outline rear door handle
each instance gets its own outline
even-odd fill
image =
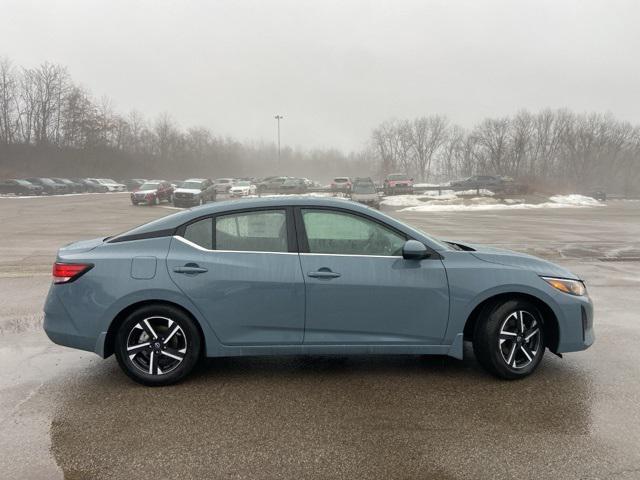
[[[337,278],[341,276],[341,274],[336,272],[334,272],[328,269],[321,269],[318,271],[314,271],[307,274],[309,277],[326,279]]]
[[[208,271],[208,269],[200,267],[196,264],[186,264],[188,265],[175,267],[173,269],[174,273],[189,274],[197,274],[204,273]]]

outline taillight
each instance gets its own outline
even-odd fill
[[[75,263],[62,263],[56,262],[53,266],[53,283],[57,284],[68,283],[76,279],[85,273],[93,267],[93,264]]]

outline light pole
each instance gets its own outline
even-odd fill
[[[274,117],[277,121],[277,126],[278,146],[278,154],[277,167],[278,175],[280,172],[281,149],[280,144],[280,120],[284,118],[283,116],[278,114]]]

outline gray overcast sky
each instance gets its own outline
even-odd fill
[[[48,60],[67,66],[73,78],[98,96],[108,95],[121,113],[134,108],[151,117],[167,110],[181,126],[203,125],[220,134],[228,134],[243,140],[274,140],[276,113],[283,113],[283,144],[310,147],[335,146],[346,150],[361,148],[375,125],[388,118],[440,113],[467,127],[485,116],[511,114],[521,108],[567,107],[577,111],[609,111],[621,118],[640,123],[640,1],[511,1],[314,1],[166,1],[0,0],[0,54],[26,67]]]

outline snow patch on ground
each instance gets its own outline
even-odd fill
[[[25,196],[9,194],[0,194],[0,199],[37,199],[50,198],[69,197],[78,196],[101,195],[112,195],[125,194],[129,194],[132,192],[115,192],[93,193],[86,192],[82,193],[70,193],[66,194],[46,195],[33,195]]]
[[[605,204],[588,196],[576,194],[551,196],[548,201],[537,203],[526,203],[526,199],[496,199],[492,195],[470,197],[464,196],[472,192],[463,192],[443,191],[442,195],[438,195],[438,192],[427,192],[421,195],[400,195],[385,198],[381,203],[387,206],[399,208],[403,211],[430,212],[480,211],[493,210],[520,209],[558,208],[573,208],[602,206]]]
[[[603,203],[591,197],[586,196],[577,194],[571,194],[567,195],[556,195],[549,198],[550,201],[555,203],[574,206],[599,206],[603,205]]]

